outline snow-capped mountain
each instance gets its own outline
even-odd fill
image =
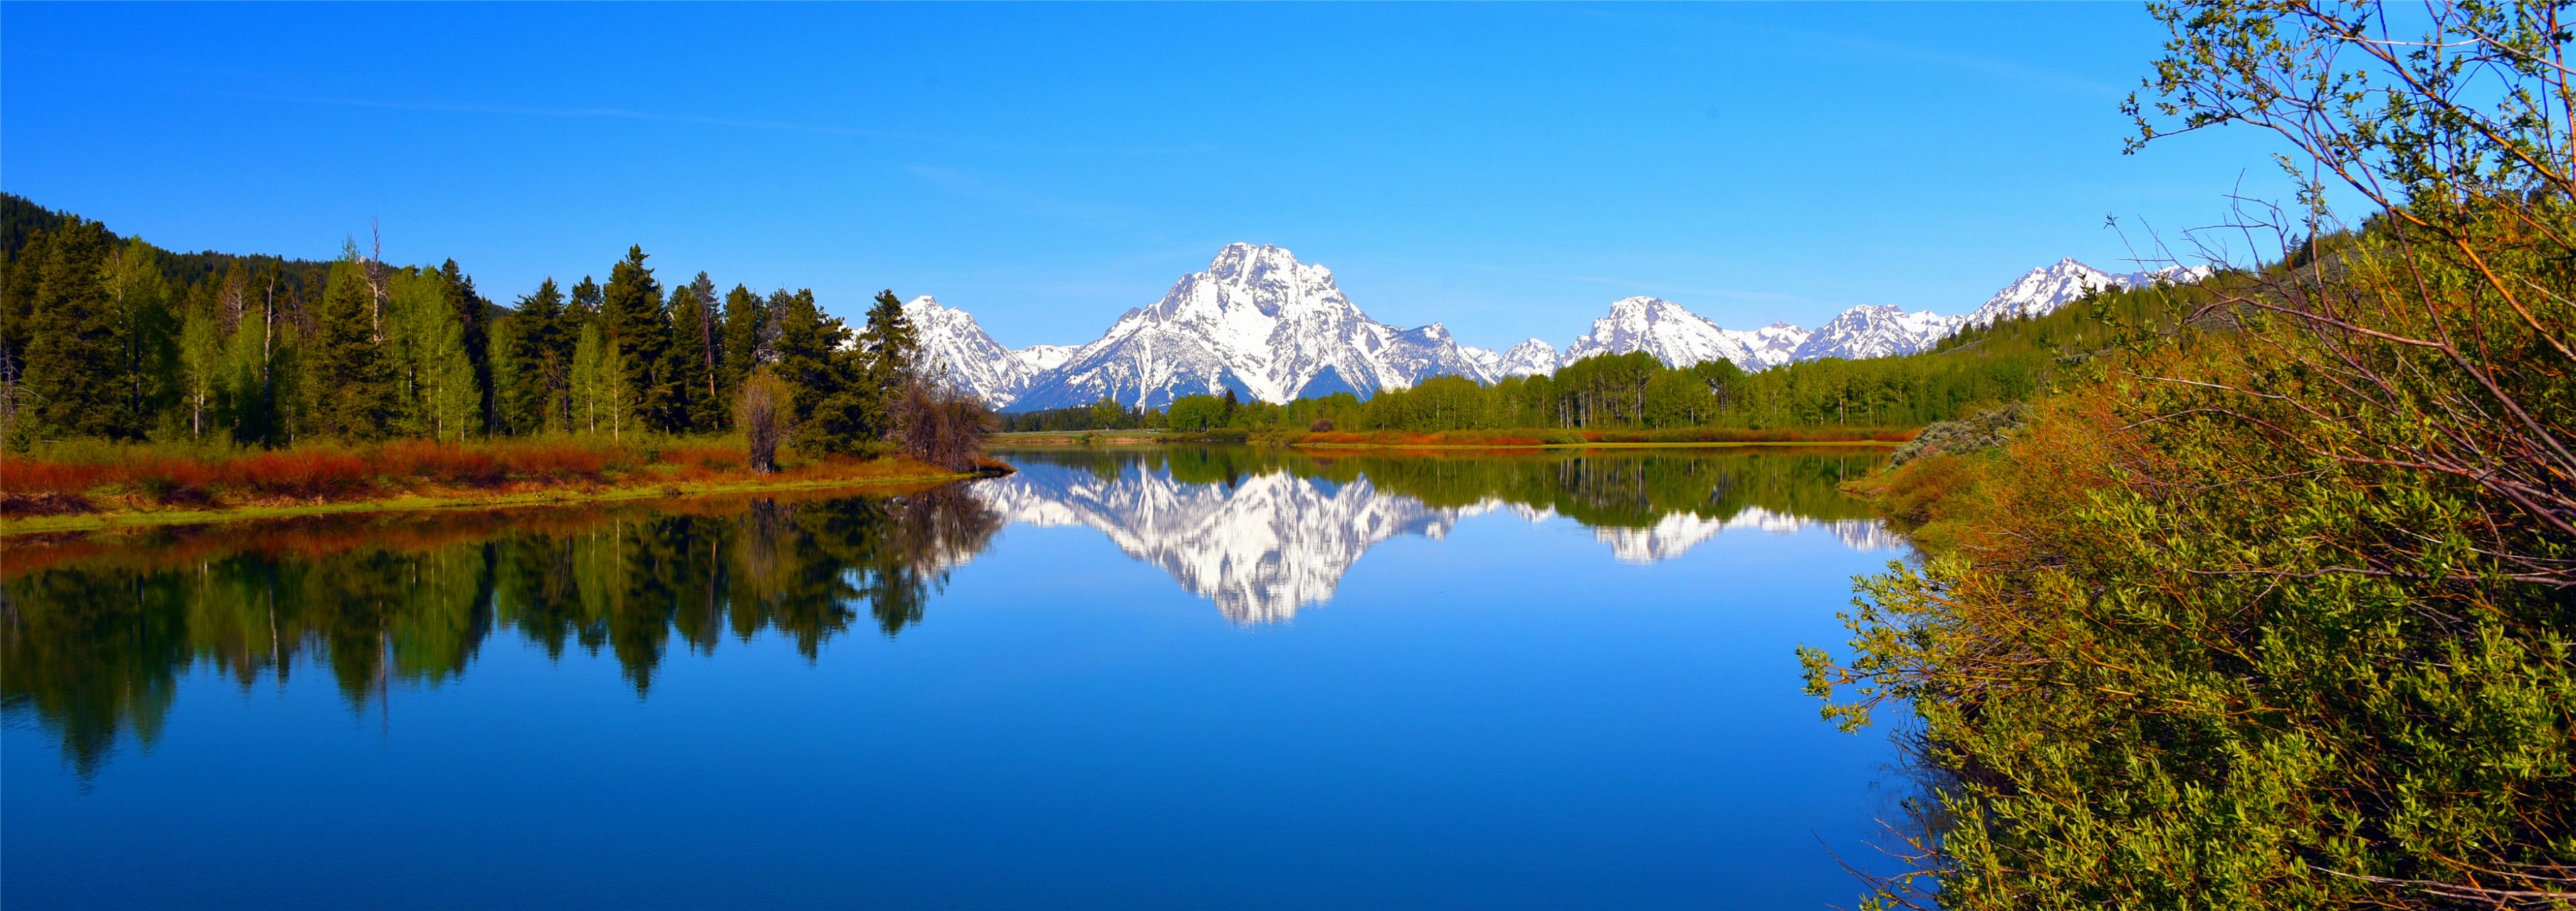
[[[1403,330],[1367,318],[1337,287],[1329,268],[1301,263],[1285,248],[1236,243],[1222,249],[1207,270],[1182,277],[1157,304],[1126,313],[1101,337],[1034,378],[1012,407],[1035,410],[1086,404],[1107,395],[1124,404],[1160,407],[1183,395],[1234,389],[1243,397],[1274,402],[1346,390],[1366,397],[1381,389],[1407,387],[1424,377],[1446,373],[1490,380],[1485,368],[1439,324]]]
[[[926,294],[904,304],[904,316],[915,327],[922,350],[923,363],[934,371],[945,370],[949,382],[1000,407],[1016,399],[1034,373],[1028,362],[993,339],[967,311],[942,305]]]
[[[1531,338],[1499,352],[1471,349],[1490,378],[1499,379],[1510,376],[1525,376],[1551,374],[1562,365],[1556,349],[1539,339]]]
[[[2033,270],[2000,291],[1964,318],[1962,327],[1983,327],[2002,319],[2046,315],[2071,302],[2082,299],[2088,290],[2109,290],[2148,287],[2159,283],[2194,284],[2214,273],[2210,266],[2183,267],[2178,265],[2150,271],[2114,274],[2101,271],[2069,257],[2054,264]]]
[[[1924,351],[1951,334],[2006,318],[2048,314],[2092,290],[2201,282],[2213,272],[2207,266],[2108,273],[2069,258],[2027,273],[1963,318],[1875,304],[1853,307],[1813,331],[1783,322],[1751,330],[1730,330],[1671,301],[1649,296],[1625,297],[1561,352],[1534,338],[1499,351],[1461,345],[1439,322],[1412,330],[1389,326],[1368,317],[1340,291],[1329,268],[1300,262],[1285,248],[1236,243],[1222,249],[1205,271],[1183,276],[1158,303],[1126,313],[1100,338],[1086,345],[1034,345],[1015,351],[1003,348],[966,313],[923,296],[906,305],[931,360],[945,365],[954,380],[998,408],[1025,410],[1079,406],[1109,396],[1124,404],[1160,407],[1183,395],[1233,390],[1243,398],[1275,402],[1346,391],[1363,397],[1448,373],[1488,382],[1508,376],[1547,374],[1584,357],[1644,351],[1677,368],[1720,358],[1752,371],[1821,358],[1873,358]]]
[[[1683,367],[1711,360],[1728,360],[1749,371],[1764,367],[1751,345],[1713,322],[1677,304],[1656,297],[1640,296],[1614,301],[1608,314],[1594,321],[1589,332],[1573,340],[1561,357],[1566,364],[1599,354],[1623,354],[1644,350],[1669,366]]]
[[[905,317],[916,327],[925,365],[936,371],[943,369],[949,382],[979,397],[998,409],[1015,402],[1037,376],[1063,363],[1080,349],[1074,346],[1036,344],[1016,351],[1003,347],[965,310],[942,305],[926,294],[904,304]]]
[[[1890,305],[1863,305],[1846,311],[1815,331],[1795,350],[1792,360],[1803,361],[1825,358],[1861,359],[1906,354],[1925,350],[1960,327],[1960,317],[1944,317],[1927,310],[1909,313]]]
[[[1757,363],[1764,368],[1783,365],[1796,359],[1796,353],[1809,339],[1813,332],[1784,322],[1776,322],[1768,326],[1754,330],[1725,330],[1726,334],[1743,344],[1751,351]]]

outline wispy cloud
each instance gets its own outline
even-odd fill
[[[685,124],[737,129],[779,131],[888,140],[895,142],[1022,154],[1090,155],[1150,157],[1204,154],[1222,149],[1215,143],[1187,143],[1178,145],[1098,148],[1080,146],[1034,147],[981,141],[942,135],[795,121],[721,117],[646,111],[614,107],[560,107],[382,100],[339,97],[267,94],[206,90],[203,94],[267,102],[372,109],[590,120],[619,120]]]

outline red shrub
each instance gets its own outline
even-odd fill
[[[236,459],[224,466],[223,481],[229,485],[266,493],[297,496],[325,496],[357,488],[375,475],[366,461],[350,454],[317,450],[265,451]]]
[[[596,478],[611,464],[612,456],[624,454],[618,449],[571,442],[548,442],[506,447],[497,452],[501,467],[509,474],[535,478],[565,479],[570,478]]]
[[[68,464],[14,457],[0,458],[0,491],[25,494],[48,493],[76,494],[98,486],[125,481],[127,474],[121,466],[89,464]]]

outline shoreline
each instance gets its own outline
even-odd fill
[[[0,520],[0,542],[24,535],[208,524],[352,513],[403,512],[565,506],[625,500],[674,499],[733,494],[840,489],[914,488],[990,476],[983,473],[942,473],[862,478],[813,478],[728,482],[675,482],[651,485],[606,486],[589,490],[566,485],[517,492],[450,495],[408,493],[387,497],[286,505],[250,505],[204,509],[119,509],[80,514],[23,517]]]

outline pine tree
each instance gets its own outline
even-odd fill
[[[450,307],[460,328],[465,359],[472,377],[474,414],[479,425],[478,434],[498,430],[498,412],[495,406],[490,344],[492,303],[477,292],[471,276],[462,273],[457,263],[452,258],[445,261],[440,271],[441,281]]]
[[[509,343],[502,359],[510,363],[513,382],[505,388],[505,423],[513,433],[533,433],[571,430],[568,407],[573,350],[579,330],[554,279],[545,279],[533,294],[522,296],[509,319]]]
[[[912,378],[919,358],[918,331],[904,314],[902,303],[891,290],[883,290],[875,298],[866,316],[865,327],[860,336],[860,346],[867,356],[867,382],[881,396],[890,396]]]
[[[611,278],[602,290],[600,322],[619,364],[623,386],[634,399],[634,409],[641,424],[659,429],[670,429],[674,388],[664,377],[670,322],[659,286],[640,246],[634,246],[611,271]]]
[[[125,415],[121,421],[134,434],[159,431],[174,434],[182,429],[173,410],[179,394],[177,337],[179,329],[168,283],[162,272],[159,250],[138,238],[131,238],[111,253],[108,293],[123,324],[121,335],[124,346],[116,369]]]
[[[590,276],[586,276],[573,289],[566,310],[566,315],[574,327],[594,322],[602,311],[603,289]]]
[[[700,432],[713,429],[718,422],[711,369],[714,356],[706,344],[711,338],[711,299],[701,299],[697,284],[674,288],[668,308],[671,332],[664,374],[671,386],[675,419],[670,429],[679,432]],[[702,272],[700,284],[710,285]]]
[[[744,286],[738,285],[724,299],[721,332],[721,353],[718,358],[717,393],[719,401],[736,402],[743,381],[755,367],[755,352],[762,327],[767,321],[767,307],[762,298]],[[725,417],[729,424],[731,416],[729,412]]]
[[[316,318],[316,333],[311,354],[311,385],[313,429],[320,434],[356,440],[372,440],[385,436],[397,412],[398,396],[393,365],[380,345],[374,341],[376,316],[373,285],[353,240],[332,268]]]
[[[73,217],[50,235],[42,262],[29,264],[38,270],[27,322],[26,361],[22,395],[33,432],[44,438],[81,437],[130,438],[137,435],[124,408],[118,365],[126,349],[127,326],[110,298],[104,277],[111,236],[99,224]]]

